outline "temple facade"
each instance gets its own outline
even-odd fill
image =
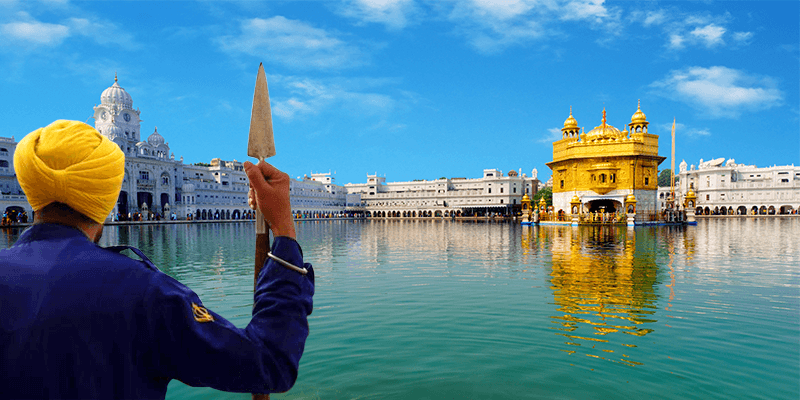
[[[630,122],[622,131],[607,123],[605,108],[603,112],[601,124],[586,133],[580,129],[571,109],[562,129],[562,138],[553,143],[553,161],[546,164],[552,169],[553,214],[563,216],[586,213],[625,213],[628,204],[634,204],[636,223],[657,219],[658,214],[657,191],[658,166],[666,158],[658,155],[658,135],[648,133],[649,123],[639,104]]]

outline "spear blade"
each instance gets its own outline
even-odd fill
[[[274,141],[270,102],[267,81],[263,66],[263,63],[260,63],[255,88],[251,117],[248,145],[248,156],[254,157],[261,160],[274,156],[276,153]]]

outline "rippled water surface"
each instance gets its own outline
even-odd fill
[[[697,226],[681,228],[524,227],[508,224],[432,221],[300,222],[297,232],[307,260],[315,266],[317,285],[311,330],[296,386],[288,393],[272,395],[272,399],[440,399],[463,398],[517,399],[628,398],[735,398],[800,399],[800,219],[701,220]],[[161,269],[197,291],[206,305],[241,326],[247,325],[252,304],[253,224],[252,223],[106,227],[103,244],[129,244],[141,248]],[[172,382],[168,399],[250,398]],[[18,233],[7,233],[1,246],[14,241]]]

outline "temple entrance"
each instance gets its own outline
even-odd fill
[[[169,194],[165,193],[162,193],[160,197],[160,201],[161,201],[160,205],[162,208],[163,209],[168,203],[169,205]]]
[[[151,208],[153,207],[153,203],[152,201],[153,197],[152,193],[148,192],[138,192],[137,195],[137,205],[141,210],[143,203],[147,203],[148,207]]]
[[[126,217],[127,217],[128,211],[128,193],[125,191],[121,191],[118,199],[117,206],[118,212],[122,215]]]
[[[590,213],[600,212],[609,213],[616,213],[618,208],[621,208],[621,203],[617,201],[613,200],[607,200],[593,200],[588,203]]]

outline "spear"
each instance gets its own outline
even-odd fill
[[[261,161],[276,154],[274,143],[272,121],[267,82],[262,62],[259,66],[257,75],[251,117],[248,145],[248,156],[254,157]],[[269,228],[260,210],[256,207],[255,232],[256,237],[255,248],[254,291],[260,271],[265,263],[270,246]],[[269,400],[269,394],[257,394],[253,393],[252,400]]]

